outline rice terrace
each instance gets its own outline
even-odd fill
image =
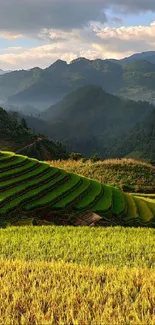
[[[155,203],[154,196],[151,198],[125,193],[114,187],[102,184],[97,181],[72,173],[56,167],[51,167],[48,163],[40,162],[34,159],[8,152],[0,152],[0,207],[1,225],[9,223],[13,224],[22,223],[23,219],[32,220],[32,224],[39,224],[40,220],[54,224],[53,223],[73,225],[84,213],[90,211],[100,216],[96,221],[98,225],[144,226],[155,227]]]

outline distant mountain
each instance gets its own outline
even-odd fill
[[[10,114],[1,108],[0,109],[0,150],[14,151],[17,153],[19,153],[42,160],[61,159],[66,159],[67,155],[65,147],[59,143],[54,143],[53,141],[49,141],[45,136],[35,133],[28,129],[25,120],[22,118],[20,121],[17,113]]]
[[[49,67],[47,69],[35,72],[35,78],[34,75],[34,70],[19,72],[14,72],[11,76],[12,80],[10,85],[10,77],[6,78],[0,78],[0,89],[1,93],[9,98],[9,102],[16,104],[26,103],[30,103],[37,106],[42,105],[48,106],[63,98],[65,95],[81,86],[90,85],[98,85],[107,91],[112,92],[119,90],[122,80],[121,81],[122,70],[121,66],[108,60],[96,60],[92,61],[84,58],[80,58],[73,61],[69,64],[63,61],[59,60],[54,63]]]
[[[110,157],[113,147],[117,141],[117,138],[122,137],[128,132],[140,121],[145,117],[147,113],[153,109],[153,106],[145,102],[134,102],[130,100],[121,99],[113,95],[106,93],[101,87],[93,86],[86,86],[81,88],[80,88],[66,96],[62,101],[51,107],[43,113],[42,118],[50,124],[49,128],[46,128],[46,131],[50,137],[56,140],[63,141],[67,147],[69,151],[75,151],[80,152],[86,156],[90,156],[97,151],[103,158],[108,156]]]
[[[30,115],[33,116],[39,116],[41,112],[39,111],[41,110],[39,110],[33,106],[28,104],[26,105],[21,106],[17,106],[9,104],[7,102],[2,104],[3,108],[7,111],[17,112],[22,114],[30,116]]]
[[[155,51],[134,54],[133,56],[120,60],[103,60],[99,59],[93,60],[89,60],[85,58],[79,58],[73,61],[68,64],[64,61],[58,60],[44,70],[37,67],[29,70],[14,71],[0,76],[0,100],[5,102],[9,105],[21,106],[30,105],[43,111],[47,107],[56,103],[69,93],[80,87],[91,85],[100,86],[104,91],[120,96],[137,100],[146,100],[155,104]]]
[[[155,51],[146,51],[148,52],[137,53],[132,55],[128,57],[126,57],[118,61],[121,63],[134,62],[138,60],[145,60],[152,63],[155,63]]]

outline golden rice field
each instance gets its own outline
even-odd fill
[[[155,271],[152,269],[132,269],[124,268],[120,270],[113,268],[80,266],[75,264],[67,264],[63,262],[43,262],[3,261],[0,265],[0,295],[1,299],[0,314],[0,324],[20,324],[24,325],[31,324],[46,324],[50,325],[63,324],[67,325],[78,324],[84,325],[99,324],[117,324],[121,325],[130,324],[136,325],[146,324],[151,325],[155,324]]]
[[[113,228],[65,227],[48,226],[38,227],[28,226],[26,227],[11,227],[0,230],[0,324],[13,325],[45,324],[50,325],[82,325],[105,324],[103,325],[155,325],[155,230],[144,228],[123,228],[119,227]]]

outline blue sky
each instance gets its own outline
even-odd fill
[[[108,15],[112,17],[116,17],[118,15],[119,18],[121,18],[124,26],[135,26],[139,25],[148,26],[150,23],[151,22],[155,20],[155,13],[154,13],[150,11],[145,13],[141,13],[137,14],[138,13],[132,14],[123,14],[119,13],[119,15],[114,12],[115,11],[108,9],[110,10],[106,10],[106,12]]]
[[[7,70],[23,69],[28,69],[35,66],[46,67],[56,60],[61,59],[69,62],[79,56],[84,56],[91,59],[100,58],[120,58],[131,55],[136,52],[151,50],[155,50],[155,0],[123,0],[123,5],[121,0],[25,0],[1,0],[0,21],[0,69]],[[13,3],[10,11],[10,1]]]

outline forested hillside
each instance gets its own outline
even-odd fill
[[[51,124],[51,128],[47,128],[48,136],[59,141],[64,141],[69,151],[81,152],[85,156],[89,156],[97,152],[104,158],[111,157],[118,139],[123,139],[126,134],[131,131],[134,126],[145,118],[145,117],[154,107],[146,102],[134,102],[130,100],[124,100],[103,91],[100,87],[94,86],[86,86],[79,89],[66,96],[63,100],[46,110],[43,116],[44,120]]]
[[[41,160],[56,159],[66,158],[67,156],[66,150],[64,146],[59,143],[54,143],[53,141],[49,141],[45,136],[34,133],[28,128],[26,123],[23,118],[19,121],[16,114],[9,114],[4,110],[0,107],[0,150],[13,150],[16,152],[28,155],[30,157],[37,158]]]
[[[125,138],[120,138],[117,143],[113,151],[113,157],[119,157],[126,156],[149,159],[150,161],[155,162],[155,109],[154,109],[149,113],[148,113],[147,117],[139,123],[133,128],[132,132],[128,134]]]

